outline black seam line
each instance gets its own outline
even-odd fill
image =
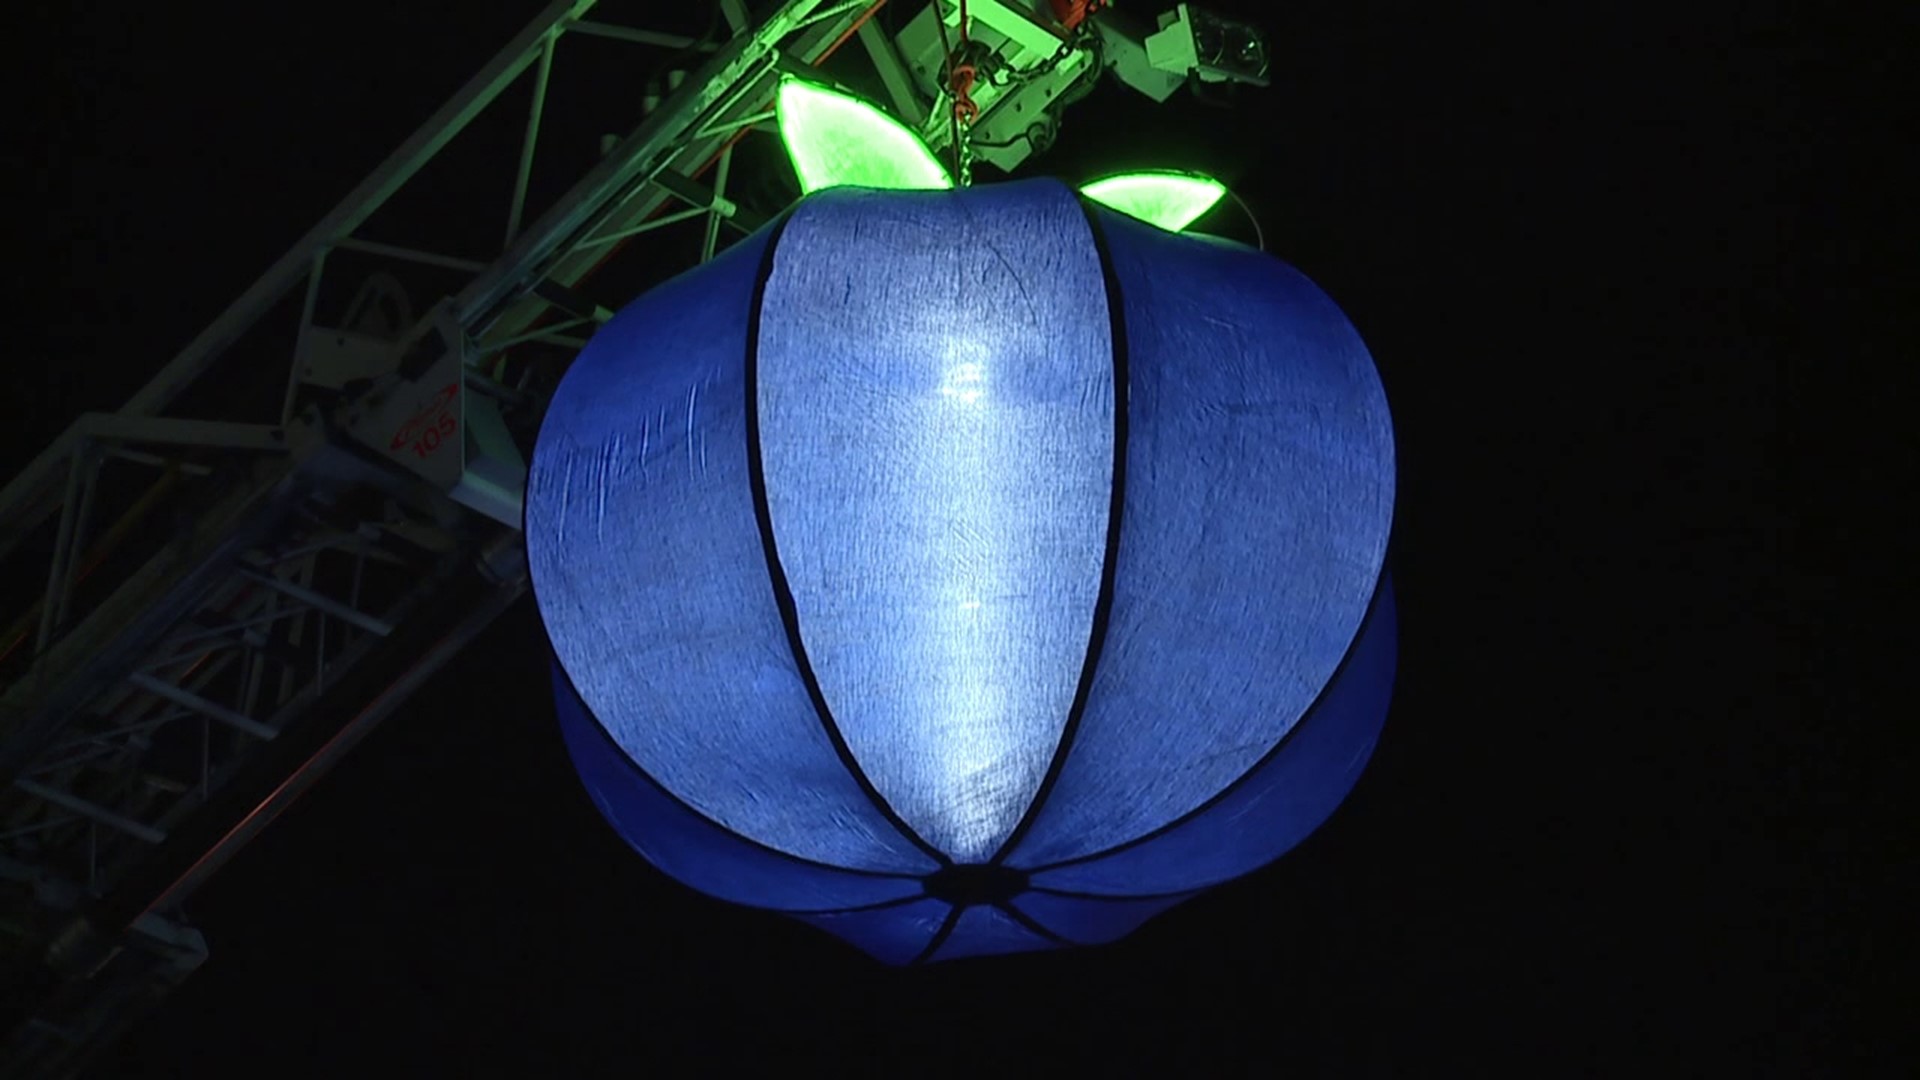
[[[1357,646],[1374,623],[1389,576],[1384,567],[1377,581],[1366,612],[1345,653],[1331,675],[1297,722],[1258,760],[1237,778],[1198,806],[1169,822],[1135,838],[1096,852],[1021,870],[1031,875],[1105,858],[1151,841],[1197,818],[1238,790],[1244,782],[1257,773],[1293,741],[1293,737],[1315,719],[1326,696],[1339,682],[1358,650]]]
[[[1029,931],[1057,945],[1073,947],[1081,946],[1085,943],[1072,940],[1048,928],[1035,919],[1015,907],[1010,903],[997,903],[992,906]]]
[[[946,918],[922,951],[909,962],[908,966],[919,966],[928,962],[947,941],[959,921],[963,908],[956,905],[951,908]]]
[[[1049,765],[1024,814],[988,863],[1002,865],[1032,828],[1063,771],[1084,716],[1108,634],[1114,594],[1124,506],[1128,438],[1129,370],[1127,340],[1119,281],[1094,206],[1085,196],[1075,196],[1087,221],[1101,268],[1110,327],[1113,392],[1113,437],[1109,513],[1100,585],[1093,613],[1083,666],[1073,701]]]
[[[757,908],[777,914],[802,917],[823,917],[866,913],[898,907],[923,901],[929,899],[923,894],[915,894],[897,899],[856,906],[824,909],[801,909]],[[755,905],[741,905],[751,907]]]
[[[681,798],[653,777],[628,755],[580,693],[572,675],[549,639],[549,653],[553,663],[594,728],[616,751],[615,757],[645,783],[692,816],[750,847],[789,862],[827,871],[864,877],[909,880],[919,880],[923,875],[912,872],[886,872],[839,866],[814,860],[775,848],[739,833],[716,821]],[[528,585],[538,614],[540,587],[537,574],[528,573]],[[773,230],[767,241],[770,248],[785,222],[784,216],[767,228]],[[529,456],[528,473],[532,476],[535,459],[540,451],[541,441],[536,437],[534,449]],[[523,499],[521,535],[527,535],[527,500]]]
[[[874,807],[902,836],[943,867],[953,864],[951,858],[920,836],[878,791],[851,751],[833,717],[810,661],[799,625],[797,606],[779,553],[767,496],[758,402],[759,335],[766,288],[772,274],[779,240],[793,213],[791,209],[773,224],[755,281],[749,313],[745,363],[745,402],[750,486],[774,598],[781,614],[791,653],[819,719],[838,758]]]
[[[672,803],[731,838],[784,860],[827,871],[863,877],[919,882],[924,878],[923,874],[907,871],[879,871],[839,866],[787,852],[746,836],[714,820],[681,798],[657,780],[629,756],[580,694],[564,663],[554,650],[553,661],[584,712],[592,722],[594,730],[615,750],[617,759],[640,779]],[[905,899],[920,899],[920,894]]]
[[[1092,893],[1047,887],[1035,886],[1028,891],[1067,899],[1121,903],[1140,902],[1194,897],[1215,886],[1203,886],[1167,892],[1118,895]]]

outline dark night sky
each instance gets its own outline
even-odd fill
[[[1827,65],[1806,28],[1758,8],[1633,22],[1614,10],[1311,1],[1262,9],[1277,78],[1227,111],[1104,90],[1069,112],[1060,146],[1028,168],[1079,179],[1118,165],[1195,165],[1227,178],[1260,213],[1271,250],[1315,278],[1349,313],[1377,357],[1394,407],[1403,465],[1395,560],[1404,629],[1397,700],[1375,762],[1337,816],[1289,857],[1099,950],[885,972],[816,930],[695,896],[644,866],[596,816],[564,758],[548,700],[542,639],[530,605],[515,609],[189,903],[213,957],[98,1073],[333,1076],[381,1064],[446,1074],[612,1076],[673,1062],[707,1071],[767,1066],[1143,1068],[1174,1055],[1232,1072],[1363,1074],[1543,1070],[1548,1076],[1677,1063],[1732,1075],[1888,1064],[1854,1021],[1874,995],[1853,906],[1878,873],[1859,814],[1828,796],[1852,778],[1799,677],[1817,661],[1785,635],[1787,598],[1769,584],[1793,537],[1780,480],[1779,405],[1806,329],[1792,300],[1821,285],[1832,128],[1807,101]],[[83,409],[114,408],[512,35],[540,3],[222,3],[97,6],[37,34],[62,71],[36,95],[52,364],[10,437],[17,462]]]

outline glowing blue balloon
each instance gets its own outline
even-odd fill
[[[1383,573],[1395,485],[1387,401],[1363,344],[1335,305],[1289,266],[1235,244],[1166,232],[1086,203],[1051,179],[948,192],[823,191],[718,259],[650,291],[601,328],[560,384],[538,439],[527,494],[526,531],[537,603],[554,648],[563,733],[594,800],[622,835],[666,874],[719,898],[796,914],[894,964],[1110,941],[1181,899],[1274,860],[1325,820],[1358,778],[1385,718],[1393,669],[1393,609]]]

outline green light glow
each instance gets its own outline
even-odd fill
[[[1226,186],[1205,175],[1173,172],[1143,172],[1113,176],[1085,185],[1081,190],[1084,195],[1105,206],[1170,231],[1180,231],[1211,209],[1226,194]]]
[[[952,179],[924,143],[909,129],[872,105],[841,93],[795,79],[785,79],[780,85],[776,106],[778,125],[804,194],[839,185],[889,189],[940,190],[953,188]]]

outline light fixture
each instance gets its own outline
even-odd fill
[[[852,96],[797,79],[788,78],[781,81],[776,100],[777,122],[804,194],[840,185],[896,189],[951,189],[952,177],[915,134],[885,112]]]
[[[597,805],[634,846],[667,874],[720,898],[787,911],[899,963],[1112,940],[1170,904],[1277,858],[1329,815],[1355,781],[1381,728],[1393,669],[1393,617],[1384,564],[1394,487],[1391,429],[1379,381],[1355,331],[1323,293],[1279,261],[1239,245],[1188,238],[1095,205],[1056,180],[1036,179],[953,191],[823,190],[715,260],[643,295],[601,328],[559,384],[536,444],[527,493],[526,532],[535,596],[556,655],[564,735]]]
[[[1225,184],[1204,175],[1173,172],[1140,172],[1113,176],[1087,184],[1081,190],[1088,198],[1133,217],[1175,232],[1185,229],[1217,204],[1227,191]]]
[[[1392,426],[1379,378],[1355,330],[1331,300],[1291,267],[1246,246],[1180,235],[1225,189],[1184,172],[1114,176],[1079,191],[1048,177],[957,189],[911,133],[849,96],[791,80],[780,88],[780,124],[809,197],[717,258],[642,295],[600,328],[558,385],[537,439],[526,492],[526,542],[536,603],[552,645],[562,733],[596,806],[639,852],[668,875],[718,898],[789,913],[899,964],[1112,941],[1183,899],[1277,859],[1326,819],[1353,786],[1382,728],[1394,672],[1394,606],[1385,566],[1395,487]]]

